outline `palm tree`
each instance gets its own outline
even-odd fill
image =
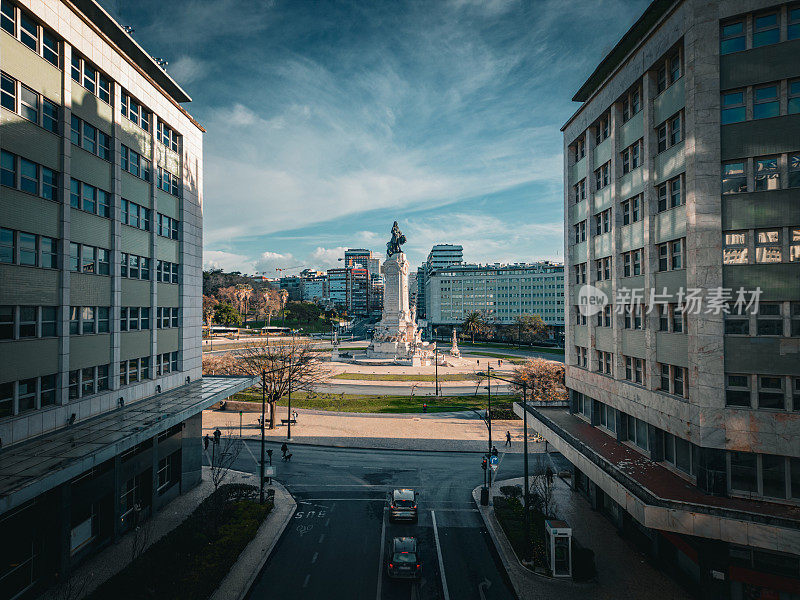
[[[464,332],[472,335],[472,343],[474,343],[475,334],[480,332],[484,326],[484,321],[482,316],[478,311],[474,311],[468,314],[462,326]]]

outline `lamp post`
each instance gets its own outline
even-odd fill
[[[291,375],[288,382],[288,403],[287,436],[287,441],[291,441],[291,426],[292,422],[291,401]]]
[[[487,388],[488,404],[487,415],[488,437],[488,454],[491,458],[492,452],[492,425],[491,402],[491,366],[487,364],[487,377],[488,381]],[[488,478],[488,487],[491,488],[492,483],[491,470],[487,468]]]
[[[438,370],[438,344],[435,348],[435,395],[438,399],[439,393]]]
[[[266,394],[266,371],[262,369],[262,399],[261,422],[260,468],[260,503],[264,503],[264,482],[265,468],[264,464],[265,460],[265,416]]]

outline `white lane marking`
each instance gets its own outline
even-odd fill
[[[380,502],[385,503],[385,499],[379,498],[349,498],[344,497],[340,498],[312,498],[308,499],[308,502],[317,501],[357,501],[376,502]],[[332,508],[330,512],[332,512]]]
[[[386,521],[386,509],[384,508],[383,516],[382,520],[381,539],[378,564],[378,570],[377,587],[376,600],[381,600],[382,596],[383,561],[385,545]]]
[[[329,525],[330,519],[326,519],[325,526],[326,527],[330,526]],[[478,510],[476,509],[475,509],[476,511]]]
[[[395,485],[397,486],[389,485],[365,484],[328,484],[310,483],[306,484],[300,483],[295,483],[288,486],[293,488],[298,487],[316,487],[351,488],[371,488],[389,490],[404,488],[414,488],[414,485]]]
[[[485,578],[478,586],[478,589],[481,600],[486,600],[486,593],[491,586],[491,581]]]
[[[251,449],[250,449],[248,444],[243,444],[253,459],[256,465],[256,467],[259,467],[260,463],[259,463]]]
[[[323,542],[325,537],[325,533],[322,533],[318,541],[320,544]]]
[[[436,520],[435,511],[431,509],[432,522],[436,546],[439,565],[444,598],[444,600],[450,600],[445,574],[444,567]]]
[[[306,576],[302,587],[305,588],[306,588],[309,582],[310,576],[310,574],[307,574]]]
[[[311,562],[313,565],[316,561],[318,557],[318,552],[315,552],[313,556],[312,557]]]

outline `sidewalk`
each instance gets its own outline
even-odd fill
[[[71,600],[79,600],[87,596],[103,583],[119,572],[131,562],[133,536],[132,532],[128,532],[119,539],[88,559],[72,572],[69,579],[73,593],[69,596]],[[202,483],[175,498],[148,520],[152,528],[145,547],[148,548],[183,522],[214,489],[209,467],[204,466]],[[250,550],[254,542],[258,541],[263,544],[267,534],[274,536],[273,544],[278,539],[296,506],[294,500],[281,484],[275,482],[275,507],[260,529],[255,539],[244,550],[228,576],[232,575]],[[245,483],[257,485],[258,477],[249,473],[230,470],[223,483]],[[56,589],[52,589],[39,596],[40,600],[58,600],[63,597]],[[274,531],[281,519],[283,524],[279,531]],[[231,597],[226,595],[219,598],[226,600]],[[284,515],[288,511],[289,518]]]
[[[584,600],[588,598],[623,600],[688,600],[691,596],[673,580],[649,563],[644,556],[627,541],[621,537],[611,523],[599,513],[591,509],[587,500],[576,493],[560,478],[555,478],[556,485],[555,494],[557,514],[572,527],[574,537],[580,544],[593,550],[598,574],[596,582],[576,583],[570,580],[557,580],[535,574],[521,565],[494,515],[491,503],[493,497],[500,494],[499,487],[507,485],[523,485],[523,477],[494,482],[490,495],[490,506],[482,507],[479,501],[480,486],[473,491],[473,497],[515,590],[520,600],[548,600],[555,597],[565,600]]]
[[[298,414],[298,423],[292,426],[292,443],[353,448],[390,449],[437,451],[487,451],[488,433],[484,422],[473,413],[385,414],[370,414],[306,411],[299,409]],[[501,421],[493,421],[494,444],[500,450],[515,453],[522,453],[522,422],[518,420]],[[225,434],[239,435],[239,412],[207,410],[203,414],[203,433],[211,435],[217,427]],[[260,440],[260,431],[257,420],[261,413],[245,412],[242,416],[242,437]],[[287,430],[284,425],[273,430],[266,430],[266,440],[279,442],[286,441]],[[512,445],[510,449],[505,446],[505,431],[511,431]],[[539,444],[530,443],[530,452],[544,451]]]

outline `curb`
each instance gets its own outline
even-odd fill
[[[244,600],[266,563],[291,520],[297,508],[297,503],[283,485],[273,479],[272,486],[275,490],[275,504],[271,512],[260,527],[255,536],[240,554],[236,562],[211,596],[209,600]],[[273,515],[284,519],[278,524],[272,519]]]
[[[485,454],[486,450],[469,450],[447,449],[431,449],[409,448],[386,447],[355,445],[322,444],[310,442],[299,441],[295,439],[289,443],[299,446],[308,446],[322,448],[351,449],[364,450],[376,450],[414,452],[460,453],[468,454],[481,453]],[[259,437],[246,437],[242,438],[248,441],[261,442]],[[286,441],[285,439],[279,440],[274,440],[266,439],[266,443],[282,443]],[[516,452],[512,454],[522,454]]]
[[[495,550],[503,566],[505,573],[513,588],[517,600],[521,600],[525,597],[521,589],[516,577],[512,576],[512,569],[513,567],[507,554],[508,550],[505,546],[510,544],[503,534],[505,544],[502,543],[491,519],[487,516],[488,508],[484,509],[480,503],[480,491],[483,486],[478,486],[472,490],[472,497],[477,509],[480,514],[486,529],[492,541]],[[520,568],[524,568],[518,560],[512,549],[511,551]],[[491,505],[491,487],[490,489],[490,507]]]

